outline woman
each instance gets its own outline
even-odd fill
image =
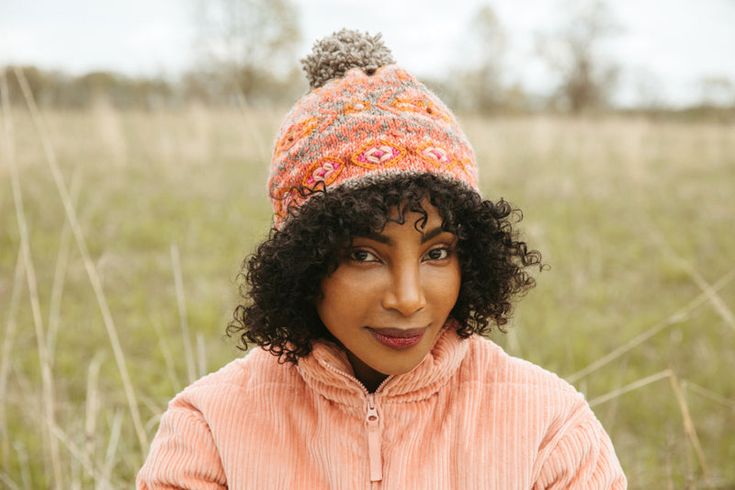
[[[529,251],[511,227],[520,213],[503,200],[494,203],[480,197],[474,152],[454,117],[439,99],[411,75],[397,66],[378,36],[343,30],[316,44],[304,63],[312,89],[287,114],[274,149],[269,187],[275,210],[272,233],[245,263],[244,303],[238,307],[228,333],[239,335],[243,350],[251,343],[261,347],[191,385],[171,401],[138,479],[138,488],[411,489],[624,489],[627,483],[609,438],[580,393],[555,375],[509,355],[483,336],[493,324],[502,330],[511,311],[511,300],[535,284],[525,269],[542,264],[539,252]]]

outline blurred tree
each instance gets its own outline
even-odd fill
[[[443,79],[435,78],[429,81],[433,89],[441,93],[443,98],[450,106],[459,111],[481,113],[491,113],[517,108],[524,105],[526,99],[521,85],[515,84],[510,90],[505,82],[505,57],[508,47],[506,32],[498,16],[489,3],[483,3],[472,15],[459,45],[455,51],[462,54],[451,61],[452,67]],[[509,99],[509,90],[513,92]]]
[[[296,7],[292,0],[197,0],[196,20],[199,30],[199,37],[196,47],[199,57],[202,61],[204,70],[221,77],[225,85],[233,88],[250,103],[270,87],[289,77],[296,65],[295,50],[301,38]]]
[[[726,76],[709,76],[701,79],[699,83],[701,92],[700,105],[710,107],[735,108],[735,82]]]
[[[548,65],[561,79],[553,100],[572,112],[576,113],[589,109],[598,109],[610,106],[612,93],[616,83],[620,66],[604,57],[601,46],[605,40],[620,32],[621,28],[615,19],[604,0],[566,0],[564,4],[569,15],[561,26],[550,33],[540,33],[536,40],[536,47],[539,54]]]
[[[491,112],[500,108],[504,102],[504,92],[502,80],[504,69],[504,55],[507,49],[507,36],[499,19],[492,7],[488,3],[481,5],[475,13],[468,27],[469,41],[466,52],[468,53],[470,68],[464,76],[467,94],[469,94],[474,109],[480,112]]]
[[[17,66],[23,73],[27,81],[31,92],[35,100],[40,104],[46,102],[49,98],[53,96],[52,91],[57,84],[55,79],[63,79],[62,75],[56,72],[51,72],[42,70],[34,66]],[[7,66],[5,68],[9,89],[9,97],[12,104],[25,104],[24,99],[19,85],[17,79],[14,74],[14,66]]]
[[[65,92],[65,99],[73,106],[82,106],[87,107],[102,99],[116,108],[136,108],[155,109],[168,104],[173,100],[174,89],[169,82],[160,78],[132,78],[115,72],[105,71],[95,71],[76,77],[67,84]]]
[[[37,103],[42,106],[76,109],[90,107],[96,100],[104,99],[114,107],[120,109],[137,108],[152,109],[177,102],[176,87],[166,80],[159,78],[131,78],[118,73],[106,71],[97,71],[75,76],[71,76],[62,72],[45,70],[34,66],[21,66],[20,68],[28,82],[32,94]],[[8,73],[9,93],[11,103],[22,106],[26,104],[11,65],[4,68]]]

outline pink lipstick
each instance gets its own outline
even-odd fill
[[[419,343],[423,337],[427,327],[423,327],[425,328],[403,330],[401,329],[376,329],[368,328],[368,329],[378,342],[394,349],[401,350],[409,348]]]

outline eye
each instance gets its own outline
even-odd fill
[[[349,256],[350,260],[357,262],[377,262],[378,260],[376,256],[372,253],[366,250],[357,249],[350,252]]]
[[[443,260],[448,258],[451,252],[450,248],[446,247],[439,248],[435,248],[429,251],[426,255],[431,260]]]

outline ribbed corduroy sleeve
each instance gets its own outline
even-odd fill
[[[209,428],[199,411],[192,407],[178,406],[172,404],[162,417],[159,429],[151,447],[147,460],[137,476],[137,486],[138,490],[157,489],[226,489],[226,480],[221,461]]]
[[[627,481],[614,450],[611,440],[587,403],[583,401],[567,421],[562,424],[558,432],[551,440],[548,446],[542,450],[543,457],[539,475],[532,490],[559,490],[563,489],[594,490],[622,490],[627,488]]]

